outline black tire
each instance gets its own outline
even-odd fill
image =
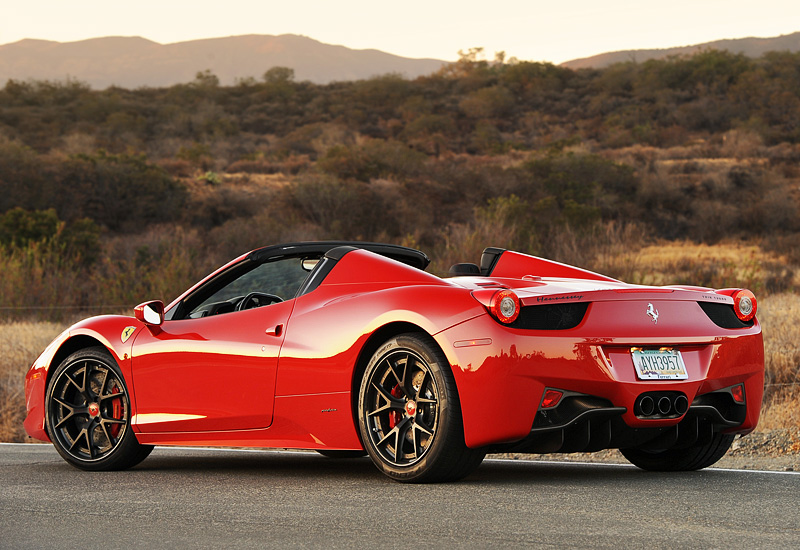
[[[719,433],[715,433],[711,439],[697,444],[688,448],[663,450],[664,451],[647,451],[636,449],[619,449],[629,462],[642,469],[652,471],[689,471],[702,469],[712,465],[724,456],[734,441],[735,436]]]
[[[362,457],[367,456],[367,452],[362,450],[339,450],[317,449],[316,452],[325,457],[333,459],[349,459],[358,458]]]
[[[130,396],[119,368],[114,360],[104,348],[96,347],[78,351],[66,358],[53,372],[48,384],[46,403],[46,430],[58,453],[70,464],[81,469],[94,471],[127,469],[139,463],[149,455],[154,447],[139,444],[130,426]]]
[[[379,470],[396,481],[418,483],[452,481],[465,477],[479,466],[486,454],[485,449],[470,449],[465,445],[460,407],[456,386],[448,362],[432,338],[423,333],[409,333],[396,336],[385,343],[375,352],[368,365],[361,383],[358,399],[358,415],[360,432],[365,449]]]

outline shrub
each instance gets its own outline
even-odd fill
[[[415,151],[403,144],[395,141],[370,140],[362,145],[352,146],[337,146],[330,149],[325,156],[318,161],[318,166],[322,171],[336,176],[343,179],[356,179],[361,181],[368,182],[373,179],[394,177],[402,178],[416,175],[421,169],[426,159],[425,155]]]
[[[103,151],[91,156],[81,155],[69,158],[61,167],[57,185],[63,196],[58,205],[60,215],[66,220],[88,217],[115,231],[126,230],[146,224],[175,218],[186,198],[186,188],[173,179],[161,168],[148,162],[143,155],[109,155]]]
[[[287,207],[297,214],[295,221],[307,222],[319,226],[329,238],[367,240],[372,240],[379,234],[391,235],[397,223],[393,215],[393,207],[387,201],[379,188],[358,180],[342,180],[329,175],[309,174],[301,177],[295,184],[280,189],[276,207],[282,210]],[[284,218],[289,214],[284,211],[279,215]]]

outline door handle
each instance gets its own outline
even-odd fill
[[[283,327],[283,324],[279,324],[274,327],[270,328],[269,328],[265,331],[267,335],[279,337],[281,335]]]

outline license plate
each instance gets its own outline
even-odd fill
[[[633,348],[631,351],[634,364],[638,378],[644,380],[681,380],[688,379],[688,374],[683,360],[680,351],[669,349],[647,350]]]

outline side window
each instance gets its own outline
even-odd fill
[[[245,272],[212,293],[199,304],[191,309],[186,316],[191,319],[255,308],[294,298],[296,293],[309,274],[302,258],[285,258],[279,260],[265,262]]]

